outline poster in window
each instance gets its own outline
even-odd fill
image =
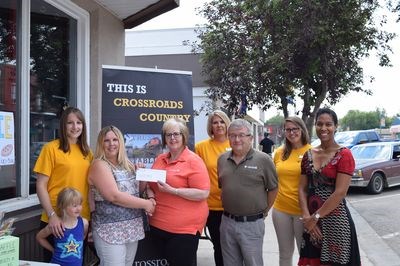
[[[14,125],[14,117],[12,112],[0,112],[0,165],[11,165],[15,164],[15,146]]]
[[[161,134],[124,134],[125,141],[125,145],[127,153],[129,159],[136,164],[140,163],[144,164],[146,168],[151,168],[152,165],[156,156],[163,152]]]

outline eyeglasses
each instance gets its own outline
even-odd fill
[[[251,134],[242,134],[244,133],[236,135],[234,134],[229,134],[228,137],[230,139],[237,139],[235,138],[244,139],[246,137],[251,136]]]
[[[286,128],[284,129],[285,133],[289,133],[287,134],[292,133],[298,133],[300,129],[301,128],[296,127],[298,128]]]
[[[177,138],[183,135],[181,134],[183,133],[177,132],[173,132],[175,133],[167,133],[166,132],[165,137],[171,139],[173,137],[176,139]]]

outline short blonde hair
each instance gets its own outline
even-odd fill
[[[82,204],[83,200],[81,193],[76,189],[69,187],[65,187],[67,188],[62,189],[58,195],[57,198],[57,205],[56,203],[57,209],[57,215],[61,217],[63,216],[63,213],[66,208],[71,205],[76,204]]]
[[[213,138],[214,136],[213,132],[212,131],[212,125],[214,117],[216,116],[222,119],[226,126],[226,136],[227,138],[228,127],[230,123],[230,119],[229,118],[223,111],[219,110],[215,110],[210,114],[208,115],[207,128],[207,132],[210,138]]]
[[[171,118],[165,121],[162,127],[162,144],[165,149],[166,145],[166,131],[176,125],[178,125],[180,133],[182,134],[182,142],[184,146],[187,146],[189,139],[189,130],[187,126],[186,127],[186,123],[183,119],[175,117],[176,118]]]

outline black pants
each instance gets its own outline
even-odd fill
[[[210,210],[209,213],[206,225],[210,234],[210,237],[213,244],[215,265],[218,266],[223,266],[223,260],[220,241],[220,233],[219,228],[221,223],[221,219],[223,212],[224,211],[214,211]]]
[[[172,233],[150,226],[150,230],[148,233],[149,238],[155,249],[162,253],[162,256],[166,258],[169,263],[169,266],[188,266],[192,265],[196,260],[198,246],[199,242],[200,234],[198,231],[196,235],[188,234],[178,234]]]

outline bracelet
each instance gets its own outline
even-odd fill
[[[178,195],[178,188],[175,188],[175,195]]]
[[[49,218],[53,216],[54,214],[55,216],[55,211],[52,211],[48,216]]]

